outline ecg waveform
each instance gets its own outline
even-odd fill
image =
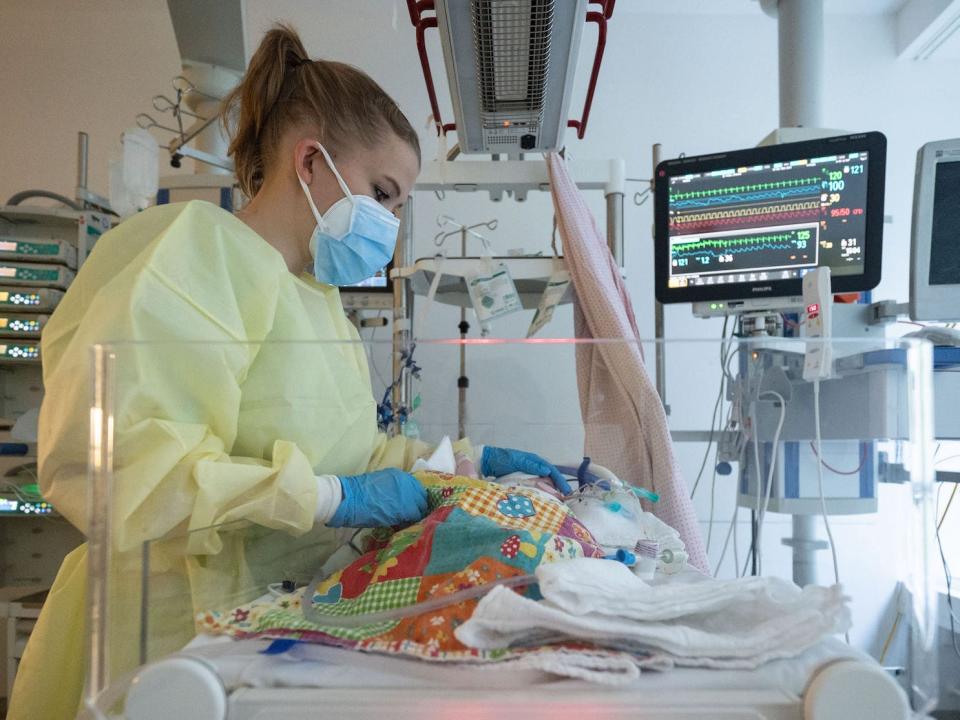
[[[671,261],[673,274],[717,272],[737,272],[806,266],[816,262],[817,226],[799,226],[766,231],[721,235],[676,243],[671,246]]]
[[[762,183],[748,184],[708,190],[675,193],[671,193],[670,198],[671,202],[688,199],[735,193],[750,192],[759,190],[782,189],[819,183],[819,177],[810,177],[808,178],[795,178],[786,180]]]
[[[687,232],[694,227],[703,230],[706,226],[736,223],[762,222],[768,225],[783,225],[785,219],[801,217],[817,218],[819,216],[820,204],[819,200],[788,203],[699,212],[691,212],[671,218],[670,225],[680,231]]]
[[[692,232],[710,232],[746,228],[750,226],[775,224],[776,225],[792,223],[809,222],[818,221],[819,211],[804,210],[791,212],[774,213],[767,215],[756,215],[748,217],[736,217],[694,222],[682,225],[682,227],[672,226],[676,230],[682,231],[685,235]]]
[[[703,191],[706,196],[675,201],[671,203],[674,208],[678,210],[745,203],[785,200],[792,197],[813,196],[819,195],[820,189],[819,181],[798,186],[776,189],[765,189],[753,191],[727,194],[727,188],[708,191]]]

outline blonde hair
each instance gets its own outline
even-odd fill
[[[296,31],[285,25],[276,25],[266,34],[252,58],[242,81],[224,100],[221,118],[224,128],[232,134],[228,153],[234,158],[235,173],[242,191],[251,199],[262,185],[265,173],[273,160],[283,134],[293,125],[313,122],[319,127],[321,142],[346,148],[357,142],[367,148],[375,147],[391,131],[408,144],[420,158],[419,140],[416,133],[393,99],[363,71],[344,63],[321,60],[310,60]]]

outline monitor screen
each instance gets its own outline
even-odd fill
[[[389,280],[388,277],[388,268],[383,268],[373,276],[356,284],[345,286],[345,289],[387,289]]]
[[[658,167],[656,180],[657,200],[657,296],[663,302],[800,295],[803,274],[821,265],[830,266],[835,290],[863,290],[875,286],[879,278],[883,170],[886,146],[878,132],[864,135],[787,144],[665,162]]]
[[[393,261],[389,265],[381,269],[373,276],[355,284],[340,287],[341,293],[346,292],[355,291],[363,293],[385,293],[392,292],[392,286],[389,275],[390,272],[393,267]]]
[[[929,285],[953,285],[960,284],[960,160],[950,162],[941,162],[936,165],[932,222],[930,242]]]

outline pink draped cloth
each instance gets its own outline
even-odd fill
[[[562,157],[552,152],[547,157],[554,206],[566,262],[575,291],[575,335],[583,339],[624,339],[631,342],[578,344],[576,358],[580,404],[586,433],[585,452],[625,481],[660,494],[660,502],[645,507],[678,531],[685,544],[691,564],[707,572],[708,566],[701,533],[688,490],[677,465],[662,403],[646,372],[637,325],[629,297],[616,263]]]

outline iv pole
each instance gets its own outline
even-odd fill
[[[466,346],[463,342],[468,336],[470,325],[466,318],[466,307],[460,307],[460,320],[458,326],[461,342],[459,349],[459,376],[457,380],[458,396],[458,437],[462,438],[466,437],[466,397],[469,386],[469,379],[466,373]],[[453,225],[459,229],[445,233],[441,231],[434,239],[435,244],[440,248],[448,237],[459,235],[461,240],[461,257],[467,257],[467,240],[468,234],[475,236],[486,244],[486,240],[474,230],[480,227],[485,227],[490,230],[494,230],[499,222],[495,219],[467,226],[461,225],[448,216],[442,215],[437,218],[438,226]]]

